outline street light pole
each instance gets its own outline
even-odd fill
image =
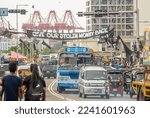
[[[137,43],[136,41],[137,47],[138,52],[139,50],[139,11],[138,4],[138,0],[136,0],[136,35]]]
[[[17,55],[17,61],[19,64],[18,53],[18,47],[19,41],[18,37],[19,39],[18,34],[16,34],[17,36],[17,47],[16,45],[17,51],[16,49]],[[18,13],[16,13],[16,32],[18,32]],[[17,4],[16,6],[16,10],[18,10],[18,7],[21,6],[30,6],[27,4]]]
[[[140,36],[139,35],[139,11],[138,4],[138,0],[136,0],[136,43],[137,51],[139,55],[138,54],[138,58],[139,56],[137,66],[140,66],[140,54],[139,41]]]

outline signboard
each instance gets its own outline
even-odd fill
[[[8,8],[0,8],[0,16],[8,16]]]
[[[72,33],[59,33],[49,32],[35,31],[31,30],[27,30],[27,35],[30,39],[30,37],[39,38],[52,39],[56,39],[60,40],[64,39],[64,40],[79,39],[85,39],[90,38],[95,36],[99,36],[99,35],[108,33],[107,29],[103,29],[101,30],[97,30],[89,32]]]

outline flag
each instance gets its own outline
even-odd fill
[[[126,55],[127,59],[129,59],[131,54],[132,54],[132,50],[129,49],[120,36],[117,37],[119,41],[119,39],[120,39],[123,45]]]
[[[33,46],[34,50],[37,50],[36,45],[34,42]]]
[[[42,44],[46,46],[47,48],[51,49],[51,47],[43,40]]]
[[[109,31],[108,32],[108,42],[111,44],[115,44],[116,42],[114,40],[114,28],[113,28]]]

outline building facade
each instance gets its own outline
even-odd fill
[[[122,37],[131,37],[136,35],[135,32],[135,13],[134,13],[136,5],[136,0],[86,0],[86,12],[94,12],[96,10],[108,11],[106,12],[108,15],[100,17],[91,16],[87,16],[86,19],[86,29],[87,31],[91,31],[103,28],[107,28],[109,26],[115,28],[115,34],[116,36],[119,35]],[[117,15],[109,15],[109,12],[114,12],[116,11],[121,12]]]
[[[11,47],[16,46],[17,42],[15,39],[2,38],[0,41],[0,50],[9,50]]]

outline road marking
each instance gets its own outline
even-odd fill
[[[53,87],[56,81],[57,80],[55,80],[51,82],[48,87],[48,91],[53,95],[57,97],[57,98],[64,99],[64,97],[60,95],[53,91],[52,87]]]
[[[48,89],[48,90],[50,93],[58,98],[69,101],[76,101],[73,99],[71,99],[63,96],[55,92],[54,93],[53,87],[55,84],[57,80],[54,80],[49,84]]]

